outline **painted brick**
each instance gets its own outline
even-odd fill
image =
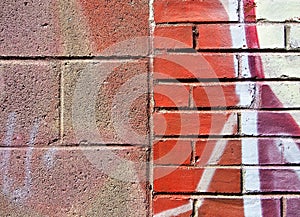
[[[175,85],[166,85],[160,84],[162,85],[156,85],[154,88],[154,97],[155,107],[188,107],[189,105],[189,98],[190,88],[189,86]]]
[[[1,182],[1,195],[0,212],[1,216],[8,216],[13,214],[16,216],[68,216],[72,215],[79,216],[105,216],[122,215],[131,216],[133,209],[138,216],[146,216],[148,208],[145,185],[142,180],[145,180],[146,172],[145,160],[146,160],[145,150],[141,148],[71,148],[63,149],[57,148],[45,149],[41,148],[37,149],[11,149],[5,148],[0,151],[1,159],[0,175],[5,178]],[[118,160],[117,155],[121,160],[123,156],[131,156],[131,164],[123,164]],[[128,177],[124,176],[123,170],[131,170],[136,172],[131,174],[127,173]],[[120,173],[120,165],[123,169]],[[137,179],[141,180],[140,184]]]
[[[299,192],[300,186],[300,181],[298,177],[299,172],[300,172],[299,168],[281,169],[283,168],[270,169],[266,169],[248,168],[243,170],[244,188],[244,192]]]
[[[237,114],[228,112],[196,112],[192,113],[186,112],[172,112],[168,113],[154,113],[154,133],[157,135],[162,135],[166,136],[175,135],[233,135],[237,133]]]
[[[60,66],[57,62],[35,61],[4,61],[0,63],[1,90],[0,99],[0,125],[2,126],[0,132],[1,145],[8,146],[48,145],[57,143],[60,139],[59,132],[59,100]]]
[[[179,79],[200,78],[204,79],[205,78],[235,78],[237,75],[237,63],[235,55],[231,54],[217,54],[209,53],[211,54],[203,53],[198,53],[196,54],[167,54],[157,55],[154,61],[154,78],[159,79],[173,79],[177,78]]]
[[[246,9],[245,20],[252,21],[253,19],[255,20],[276,21],[280,22],[285,21],[299,21],[300,2],[296,0],[291,0],[287,2],[282,0],[255,0],[253,5],[251,8],[251,5],[243,4],[247,7],[243,7]],[[250,16],[252,10],[256,10],[256,17]]]
[[[238,6],[238,0],[226,0],[221,3],[220,1],[216,0],[195,1],[191,0],[155,0],[154,3],[155,19],[156,23],[171,22],[194,22],[217,21],[238,21],[238,16],[237,12]]]
[[[202,205],[197,210],[198,216],[202,216],[206,217],[215,216],[221,217],[234,216],[240,217],[249,216],[255,216],[260,211],[256,205],[260,203],[262,208],[261,212],[262,216],[267,217],[280,217],[280,199],[265,199],[255,198],[235,199],[221,199],[223,198],[213,199],[208,198],[206,199],[200,199],[198,203]]]
[[[158,26],[155,28],[154,35],[154,47],[160,49],[165,49],[184,48],[193,48],[193,32],[192,25],[176,26],[178,25],[174,26]]]
[[[234,84],[230,83],[220,83],[218,84],[207,84],[209,85],[204,84],[200,86],[195,86],[193,89],[193,97],[194,103],[196,107],[235,107],[239,106],[244,107],[250,107],[255,98],[255,85],[250,83],[238,83]]]
[[[192,152],[192,146],[190,141],[174,140],[168,140],[164,141],[159,141],[155,142],[153,148],[153,152],[154,164],[160,165],[169,164],[186,165],[191,164]]]
[[[202,25],[197,25],[198,35],[196,49],[257,49],[259,48],[264,49],[268,49],[285,48],[284,30],[284,26],[280,24],[249,24],[245,25],[241,24],[200,24]],[[259,44],[256,43],[250,44],[247,43],[245,32],[245,28],[253,29],[257,29]],[[268,37],[270,32],[272,32],[272,37]]]
[[[288,37],[289,39],[288,44],[288,48],[293,49],[300,49],[300,26],[298,25],[291,25],[287,27],[288,29],[288,33],[289,33]],[[299,4],[300,6],[300,3]],[[299,18],[300,20],[300,17]]]
[[[250,54],[248,55],[242,55],[241,58],[241,75],[246,78],[252,77],[269,78],[287,78],[285,79],[292,78],[299,78],[300,76],[298,69],[300,66],[300,56],[295,54],[258,54],[260,55],[254,54]],[[257,75],[250,72],[251,67],[249,67],[249,63],[251,63],[251,60],[255,58],[260,58],[262,62],[262,64],[264,75],[263,77]]]
[[[222,139],[218,140],[201,140],[196,142],[195,145],[195,156],[196,160],[195,164],[200,166],[207,165],[240,165],[241,163],[241,141],[239,140],[233,140]],[[216,160],[211,157],[216,151],[217,150],[221,152],[221,157],[218,157]]]
[[[275,165],[300,164],[300,154],[298,150],[299,149],[300,141],[292,139],[287,138],[275,139],[250,139],[242,138],[242,146],[243,164],[254,165]]]
[[[300,90],[299,92],[300,83],[298,82],[275,82],[277,83],[271,82],[264,82],[257,87],[259,87],[258,91],[259,91],[260,98],[257,103],[258,103],[257,107],[264,108],[296,108],[300,107]]]
[[[287,198],[286,205],[286,217],[295,217],[299,215],[300,205],[300,198]]]
[[[282,112],[275,112],[263,111],[259,112],[251,111],[243,111],[241,114],[241,133],[247,135],[255,135],[274,136],[279,135],[296,136],[300,135],[299,123],[300,119],[300,114],[298,111]]]
[[[155,197],[153,200],[153,211],[155,215],[168,216],[176,216],[181,217],[190,216],[192,215],[193,205],[192,200],[187,199],[178,197],[163,197],[159,196],[161,197]],[[180,207],[182,208],[179,210],[175,208]]]
[[[63,107],[64,111],[63,115],[64,143],[73,144],[77,144],[84,141],[89,143],[102,144],[112,143],[123,144],[147,144],[148,131],[147,122],[148,124],[147,97],[148,90],[147,83],[147,77],[148,65],[147,60],[138,60],[136,61],[73,61],[65,62],[63,73],[63,97],[64,95]]]
[[[226,193],[240,193],[240,170],[236,169],[218,169],[208,168],[204,171],[211,171],[214,175],[211,181],[209,180],[204,180],[208,177],[203,177],[204,169],[196,168],[167,167],[154,167],[154,191],[159,192],[203,192]],[[197,190],[198,182],[204,182],[208,181],[209,185],[205,187],[207,189],[202,189],[201,185]]]
[[[8,0],[3,0],[0,4],[2,11],[0,24],[2,27],[0,34],[0,40],[2,44],[0,55],[13,56],[41,56],[64,55],[73,55],[79,56],[86,55],[99,55],[105,49],[122,41],[142,36],[148,36],[148,0],[124,1],[115,0],[113,1],[96,1],[76,0],[66,1],[60,0],[42,1],[38,3],[34,2],[12,2]],[[127,53],[137,53],[135,47],[126,49],[123,47],[123,52]]]

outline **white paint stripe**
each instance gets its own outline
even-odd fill
[[[215,168],[206,168],[203,173],[199,182],[197,186],[196,191],[201,191],[206,192],[211,182],[216,170]],[[218,140],[212,153],[210,158],[206,164],[217,163],[222,156],[224,152],[227,145],[227,141],[225,140]],[[221,135],[225,134],[223,133],[226,132],[233,132],[235,125],[231,123],[235,120],[235,114],[231,114],[228,119],[223,128],[221,132]]]
[[[238,8],[238,1],[234,0],[219,0],[222,4],[225,10],[226,11],[230,21],[238,21],[238,12],[237,14]]]
[[[8,195],[9,193],[10,184],[9,171],[9,163],[11,152],[9,149],[4,151],[4,156],[2,160],[2,164],[4,168],[3,177],[3,181],[2,190],[4,194]],[[16,114],[17,113],[13,112],[9,114],[8,120],[6,128],[6,135],[4,141],[4,145],[8,148],[11,144],[13,136],[15,126],[16,118]]]
[[[247,164],[252,164],[257,165],[259,164],[258,153],[259,153],[258,146],[258,140],[254,138],[252,139],[247,139],[243,138],[242,141],[242,162],[245,166]]]
[[[176,216],[178,215],[189,211],[193,209],[192,208],[193,205],[191,200],[189,203],[175,208],[164,211],[153,216],[154,217],[169,217]]]
[[[244,216],[247,217],[262,217],[261,200],[262,199],[258,197],[256,198],[249,198],[245,197],[243,198],[244,204]]]
[[[218,140],[208,161],[208,164],[211,164],[218,163],[224,152],[227,145],[227,140]],[[235,128],[236,124],[232,124],[236,121],[236,117],[235,114],[231,114],[228,119],[223,128],[220,134],[223,135],[227,133],[225,132],[233,132],[234,128]]]
[[[255,103],[254,98],[255,100],[255,83],[247,83],[240,82],[236,83],[236,93],[239,97],[239,106],[248,107],[254,107]]]
[[[257,115],[258,115],[257,111],[243,111],[241,114],[241,132],[242,134],[251,135],[258,135],[257,121],[258,119]]]
[[[245,193],[252,192],[260,192],[260,178],[259,169],[253,168],[249,169],[245,169],[244,174],[244,191]]]

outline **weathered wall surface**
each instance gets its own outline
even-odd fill
[[[157,51],[154,58],[154,101],[155,105],[154,120],[154,187],[153,208],[154,216],[192,216],[221,217],[234,216],[257,217],[295,217],[300,215],[300,167],[300,131],[299,52],[299,1],[265,0],[212,0],[208,1],[178,0],[155,0],[153,5],[154,15],[154,35],[176,39],[178,43],[159,40],[154,44]]]
[[[188,216],[225,217],[232,216],[255,217],[298,217],[300,212],[300,72],[300,0],[154,0],[1,0],[0,5],[0,198],[0,216]]]
[[[77,0],[2,0],[0,4],[0,76],[1,80],[0,105],[0,145],[0,216],[149,216],[148,168],[147,161],[149,157],[149,141],[147,81],[149,68],[149,62],[146,49],[141,49],[142,53],[128,45],[125,40],[149,35],[149,5],[147,0],[126,1],[122,0],[111,1]],[[131,86],[135,81],[137,86]]]

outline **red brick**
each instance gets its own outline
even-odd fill
[[[155,48],[162,49],[187,48],[193,48],[193,32],[192,27],[191,25],[188,25],[184,26],[158,26],[155,28],[154,35],[154,44]],[[162,37],[164,38],[159,38]]]
[[[1,161],[0,173],[9,183],[1,182],[0,211],[1,216],[8,216],[12,214],[16,216],[38,216],[33,213],[39,213],[39,216],[52,216],[56,217],[63,216],[115,216],[130,216],[133,209],[138,216],[146,216],[148,205],[148,201],[146,198],[146,189],[144,184],[146,173],[146,150],[142,148],[96,148],[72,148],[62,149],[58,148],[46,149],[42,148],[36,149],[1,149],[0,153]],[[128,168],[122,164],[119,159],[125,159],[115,157],[124,155],[133,156],[138,156],[138,158],[132,158],[132,168]],[[122,165],[122,169],[135,171],[133,180],[127,180],[123,173],[118,172]],[[139,173],[144,176],[139,176],[139,181],[133,181]],[[131,207],[130,211],[127,207]]]
[[[282,25],[266,24],[246,24],[248,25],[240,24],[200,24],[202,25],[197,25],[198,35],[196,48],[199,49],[262,49],[284,49],[284,29]],[[268,34],[271,30],[273,33],[272,40],[267,40]],[[249,39],[250,38],[249,34],[251,33],[253,34],[253,38]],[[243,33],[246,31],[246,35]]]
[[[215,112],[207,112],[195,113],[181,112],[177,113],[174,112],[170,113],[154,113],[154,133],[157,135],[211,135],[232,135],[236,134],[237,130],[236,126],[237,122],[237,117],[236,113],[232,113],[225,112],[221,113]],[[232,118],[227,122],[227,118],[232,114]],[[225,123],[226,125],[225,129],[224,127]]]
[[[198,192],[197,186],[203,174],[204,169],[200,168],[195,168],[173,167],[154,167],[154,191],[159,192]],[[240,170],[234,169],[216,169],[215,173],[209,185],[207,190],[200,190],[204,192],[223,193],[240,193]],[[212,168],[208,168],[208,170],[213,170]]]
[[[260,211],[254,210],[255,206],[254,202],[260,201],[262,206],[262,216],[267,217],[281,217],[280,204],[280,199],[271,199],[249,198],[245,200],[253,200],[251,204],[246,204],[247,206],[251,206],[246,208],[243,199],[225,199],[221,198],[215,199],[208,198],[203,200],[202,204],[198,210],[198,216],[209,217],[213,216],[224,217],[230,216],[243,217],[245,216],[245,209],[252,211],[252,209],[254,214]]]
[[[155,107],[188,107],[189,105],[189,86],[175,85],[156,85],[154,88],[154,95]]]
[[[198,53],[196,54],[178,54],[158,55],[154,60],[154,77],[158,79],[159,78],[169,79],[180,78],[184,79],[195,78],[236,78],[237,73],[234,61],[235,57],[233,54],[216,54]]]
[[[227,48],[231,48],[233,47],[232,42],[230,26],[229,24],[205,24],[201,25],[197,25],[198,36],[196,49],[212,49]],[[244,41],[246,47],[246,40],[245,42]]]
[[[177,165],[186,164],[190,164],[191,162],[192,148],[191,143],[190,141],[172,140],[169,140],[165,141],[158,141],[154,143],[153,150],[154,164],[179,164]]]
[[[196,159],[196,165],[201,165],[201,166],[210,164],[219,165],[240,165],[241,163],[241,141],[239,140],[229,140],[222,139],[218,140],[201,140],[196,142],[196,151],[195,155]],[[215,162],[208,163],[209,160],[214,148],[218,148],[218,145],[223,145],[226,144],[224,151],[221,156],[218,160],[219,161]]]
[[[204,199],[203,203],[199,209],[197,210],[198,216],[209,217],[213,216],[224,217],[232,216],[239,217],[244,217],[243,200],[239,199]]]
[[[158,23],[167,22],[194,22],[217,21],[237,21],[236,11],[230,12],[228,13],[235,14],[235,18],[231,19],[228,14],[219,0],[206,0],[202,1],[186,0],[154,0],[155,21]],[[237,1],[232,1],[227,4],[234,4],[237,8]]]
[[[286,203],[286,217],[297,217],[299,215],[300,205],[300,198],[287,198]]]
[[[7,61],[0,63],[0,76],[2,76],[3,84],[3,91],[0,96],[0,123],[1,127],[0,132],[0,140],[2,145],[9,146],[47,145],[54,144],[59,141],[59,102],[60,66],[57,62],[33,61],[22,62],[20,61]],[[34,133],[34,127],[36,122],[36,133]],[[29,142],[32,136],[33,141]],[[10,139],[9,133],[12,134]]]
[[[218,84],[216,85],[209,85],[197,86],[193,88],[193,99],[196,107],[229,107],[238,106],[239,102],[239,97],[236,93],[236,85],[228,85]]]
[[[185,206],[190,206],[190,207],[189,211],[182,213],[178,214],[174,214],[174,211],[172,212],[173,214],[171,215],[177,215],[175,216],[182,217],[191,216],[193,208],[193,205],[191,200],[178,197],[155,197],[153,200],[153,210],[154,214],[161,214],[165,211],[169,211],[178,207]]]

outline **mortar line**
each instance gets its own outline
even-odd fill
[[[153,94],[154,86],[154,75],[153,77],[154,69],[154,32],[155,28],[154,11],[154,0],[149,0],[149,34],[150,32],[149,43],[150,50],[149,57],[149,74],[148,78],[149,98],[148,102],[149,104],[149,120],[148,118],[149,126],[149,146],[150,148],[148,168],[149,170],[149,185],[150,183],[149,195],[148,197],[150,201],[149,207],[149,211],[148,215],[149,217],[153,216],[153,205],[154,177],[154,164],[153,152],[154,138],[154,122],[153,118],[154,110],[154,92]]]

